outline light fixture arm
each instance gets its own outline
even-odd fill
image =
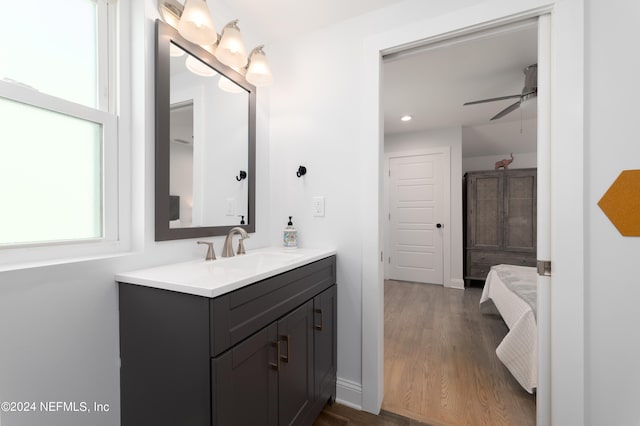
[[[250,54],[248,56],[249,60],[249,64],[248,63],[246,67],[247,69],[249,65],[251,61],[251,59],[255,53],[260,53],[264,55],[264,50],[263,52],[264,45],[260,45],[251,50]]]
[[[239,19],[235,19],[231,21],[224,26],[222,32],[224,32],[224,30],[228,28],[232,28],[235,29],[239,31],[239,29],[238,25]]]

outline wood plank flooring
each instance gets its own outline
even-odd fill
[[[434,285],[392,281],[386,281],[385,286],[385,396],[382,409],[437,426],[480,425],[509,425],[520,426],[535,425],[535,397],[523,390],[496,356],[495,349],[509,329],[498,315],[480,314],[478,306],[481,288],[468,288],[463,291]]]
[[[401,416],[396,414],[383,411],[378,416],[346,407],[336,403],[332,406],[327,405],[323,411],[312,426],[431,426],[424,423]]]

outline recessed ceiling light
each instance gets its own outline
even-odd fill
[[[411,121],[413,117],[410,115],[405,115],[401,117],[401,121],[406,122]]]

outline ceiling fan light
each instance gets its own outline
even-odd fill
[[[217,42],[217,35],[209,9],[204,0],[186,0],[184,9],[177,28],[180,34],[187,40],[200,45],[209,45]]]
[[[234,68],[243,68],[248,62],[245,48],[240,31],[237,25],[238,20],[234,20],[226,25],[223,29],[219,43],[216,50],[216,57],[224,64]]]
[[[267,61],[266,56],[263,50],[263,46],[257,46],[251,53],[249,59],[249,64],[247,70],[246,77],[247,81],[255,86],[260,87],[268,86],[272,83],[273,79],[270,67]]]

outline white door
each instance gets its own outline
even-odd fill
[[[444,157],[442,153],[436,153],[401,157],[392,157],[389,161],[389,228],[390,246],[389,279],[436,284],[443,285],[443,228],[442,215],[444,199],[443,187],[444,183],[443,174],[445,170]]]

